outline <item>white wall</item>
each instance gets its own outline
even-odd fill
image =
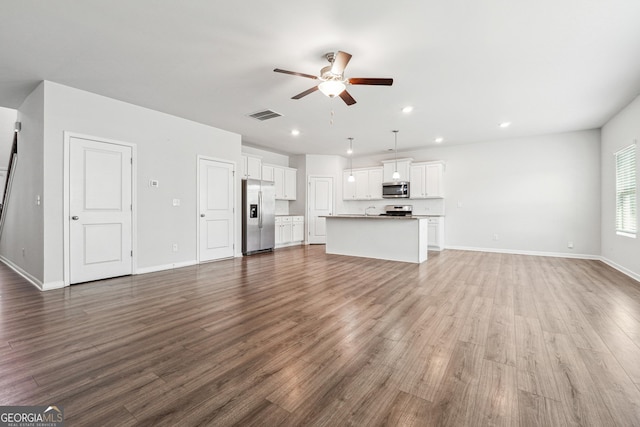
[[[25,203],[19,203],[20,215],[12,219],[13,223],[29,222],[29,229],[19,228],[3,237],[0,252],[48,287],[63,281],[63,132],[67,131],[136,144],[137,150],[136,178],[137,208],[137,269],[149,270],[197,262],[197,155],[236,162],[236,170],[240,169],[241,151],[240,135],[105,97],[50,82],[43,82],[19,110],[19,118],[23,123],[21,146],[28,144],[34,148],[27,154],[25,149],[19,153],[20,159],[26,158],[30,164],[24,176],[20,177],[20,193],[24,193]],[[236,256],[241,254],[241,226],[239,213],[236,224]],[[28,262],[20,259],[19,248],[34,239],[34,248],[27,248]],[[34,199],[37,194],[43,195],[42,207],[35,207]],[[148,186],[149,179],[157,179],[160,184],[159,189]],[[172,207],[173,198],[181,199],[181,207]],[[240,197],[236,197],[236,211],[240,213]],[[172,243],[178,243],[179,252],[172,252]],[[238,191],[240,178],[238,172],[236,186]]]
[[[9,155],[13,141],[14,133],[14,127],[17,120],[17,110],[8,108],[0,107],[0,168],[7,168],[9,160]]]
[[[29,278],[36,284],[41,284],[44,280],[44,230],[43,205],[35,205],[36,197],[43,194],[43,162],[44,106],[44,85],[40,84],[25,100],[19,109],[18,120],[22,122],[22,130],[18,136],[18,158],[10,197],[6,204],[6,218],[0,242],[0,254],[1,258]]]
[[[601,227],[602,255],[604,260],[639,280],[640,280],[640,234],[636,239],[617,235],[615,231],[615,176],[614,153],[620,149],[640,140],[640,97],[638,97],[616,115],[602,128],[601,165],[602,174],[601,185],[602,193],[601,216],[602,220]],[[637,170],[636,182],[640,185],[640,166]]]
[[[446,161],[444,212],[446,216],[446,246],[452,248],[484,249],[498,251],[596,257],[600,254],[600,131],[590,130],[454,146],[443,146],[401,153],[401,157],[412,157],[415,161],[442,160]],[[433,213],[442,207],[431,201],[410,200],[406,202],[417,206],[416,212],[420,214]],[[391,159],[393,155],[386,154],[354,160],[354,167],[379,165],[381,160]],[[574,243],[574,249],[567,248],[569,240]],[[357,209],[365,207],[361,201]],[[496,233],[499,240],[492,240]]]

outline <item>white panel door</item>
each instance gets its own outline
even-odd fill
[[[234,256],[234,164],[204,159],[199,159],[199,262],[205,262]]]
[[[309,230],[308,243],[313,244],[326,244],[326,219],[321,216],[332,215],[333,209],[333,177],[310,177],[309,181],[308,204],[308,218]]]
[[[70,284],[132,274],[132,149],[128,146],[95,141],[72,136],[69,147],[70,162],[69,201],[69,232]]]

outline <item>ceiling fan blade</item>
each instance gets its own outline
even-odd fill
[[[355,99],[345,90],[339,94],[339,96],[348,106],[352,105],[356,103]]]
[[[294,75],[307,78],[314,79],[318,79],[318,77],[313,75],[302,73],[285,70],[276,68],[272,71],[287,74]]]
[[[392,78],[349,78],[348,80],[350,84],[355,85],[383,85],[390,86],[394,83]]]
[[[351,54],[342,51],[338,51],[334,59],[331,70],[332,74],[337,75],[342,75],[344,71],[352,56]]]
[[[318,90],[318,86],[315,86],[311,88],[292,97],[291,99],[299,99],[314,92]]]

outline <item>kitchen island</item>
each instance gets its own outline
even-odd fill
[[[428,243],[427,239],[428,217],[424,216],[385,216],[357,215],[342,215],[326,216],[326,253],[416,263],[421,263],[427,260],[427,253]]]

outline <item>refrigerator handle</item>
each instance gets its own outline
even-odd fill
[[[263,224],[262,207],[263,209],[262,202],[263,202],[262,197],[262,191],[259,191],[258,194],[258,227],[261,228],[262,228]]]

